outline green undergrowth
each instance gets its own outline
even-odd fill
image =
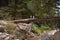
[[[38,25],[32,23],[32,28],[34,32],[35,33],[39,35],[40,35],[45,31],[50,31],[51,29],[52,28],[47,25],[41,24],[40,28]]]

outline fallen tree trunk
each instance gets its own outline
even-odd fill
[[[37,22],[48,21],[54,21],[52,22],[56,21],[54,22],[59,21],[60,21],[60,17],[49,17],[45,18],[36,18],[32,19],[34,18],[27,19],[23,19],[17,20],[13,20],[14,23],[26,23],[33,22]]]

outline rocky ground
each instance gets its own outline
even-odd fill
[[[8,23],[7,21],[2,21],[2,20],[0,21],[0,40],[58,40],[60,38],[60,31],[59,30],[52,30],[48,32],[45,32],[42,35],[40,35],[39,36],[31,32],[31,24],[26,24],[26,23],[19,23],[19,24],[15,24],[15,23]],[[18,33],[19,35],[18,35],[19,37],[17,37],[15,33]],[[6,28],[6,25],[10,25]],[[58,33],[57,31],[59,31]],[[8,30],[10,30],[8,31]],[[12,31],[10,32],[10,31]],[[14,31],[13,31],[14,30]],[[56,32],[57,32],[57,33]],[[19,36],[20,35],[20,36]],[[58,38],[57,37],[58,37]]]

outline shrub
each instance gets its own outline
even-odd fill
[[[49,32],[51,29],[52,28],[47,25],[43,25],[43,23],[39,28],[39,26],[33,23],[32,24],[32,29],[36,34],[41,35],[43,32],[48,30]]]
[[[15,23],[8,23],[5,28],[6,32],[9,34],[16,35],[14,36],[19,37],[20,33],[21,32],[18,32],[14,24]]]

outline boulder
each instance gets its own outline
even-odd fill
[[[12,35],[5,33],[1,33],[0,31],[0,40],[15,40],[15,36],[13,35]]]
[[[60,31],[57,31],[54,35],[54,40],[60,40]]]
[[[8,23],[6,21],[0,20],[0,25],[6,25]]]
[[[57,31],[60,31],[58,30],[51,30],[51,31],[43,33],[43,34],[39,36],[39,40],[54,40],[54,35],[56,39],[56,35],[55,35]]]
[[[16,25],[19,25],[16,27],[20,27],[18,29],[20,28],[21,30],[30,31],[31,31],[31,26],[32,28],[31,23],[29,24],[24,23],[20,23]]]
[[[7,22],[2,20],[0,20],[0,27],[5,27],[7,24]]]

